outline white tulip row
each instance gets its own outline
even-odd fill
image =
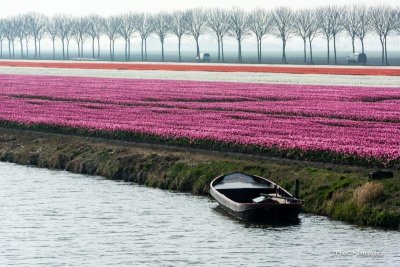
[[[90,77],[113,78],[150,79],[180,80],[220,82],[266,83],[294,84],[327,85],[375,86],[378,87],[400,87],[400,77],[392,76],[369,76],[347,75],[310,74],[263,73],[233,72],[214,72],[192,71],[166,71],[150,70],[152,71],[122,70],[79,69],[44,68],[29,67],[0,67],[0,74],[35,75],[64,76]]]

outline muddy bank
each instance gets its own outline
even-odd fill
[[[0,128],[0,160],[9,162],[46,168],[66,170],[70,172],[102,176],[109,179],[129,181],[153,187],[204,195],[208,194],[208,183],[216,176],[226,172],[239,171],[268,177],[292,191],[295,179],[300,179],[301,184],[300,197],[305,200],[304,211],[329,217],[361,225],[366,225],[398,228],[400,220],[400,183],[399,170],[394,170],[394,178],[372,182],[368,182],[368,174],[372,169],[359,167],[307,162],[229,153],[207,151],[194,149],[155,145],[139,144],[118,141],[12,129]]]

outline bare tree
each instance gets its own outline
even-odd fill
[[[165,38],[169,32],[170,30],[171,18],[172,20],[171,15],[167,13],[162,12],[158,14],[156,14],[153,18],[153,26],[154,32],[158,37],[161,43],[162,61],[164,61],[164,44]]]
[[[315,37],[317,36],[319,28],[317,14],[314,9],[311,15],[312,17],[312,22],[313,22],[310,26],[307,36],[309,43],[310,64],[314,64],[313,60],[313,56],[312,43]]]
[[[291,9],[284,7],[279,7],[274,10],[273,15],[273,30],[274,34],[282,40],[282,63],[286,64],[287,63],[286,54],[286,45],[287,41],[290,37],[293,32],[293,26],[292,28],[293,23],[294,15]]]
[[[229,15],[230,29],[228,34],[236,39],[238,43],[238,61],[242,63],[242,41],[246,36],[250,35],[251,21],[249,16],[243,9],[237,8],[233,8],[229,13]]]
[[[296,35],[300,36],[303,40],[303,45],[304,57],[303,62],[306,63],[307,61],[307,38],[311,37],[312,33],[314,33],[314,37],[316,31],[315,24],[316,26],[316,21],[313,10],[309,9],[301,9],[297,11],[296,11],[294,15],[295,21],[293,24],[293,29]],[[311,49],[312,49],[310,45],[310,47],[310,57],[312,53]]]
[[[182,11],[176,11],[172,13],[171,18],[170,28],[171,32],[175,34],[177,36],[178,40],[178,57],[180,63],[181,61],[181,42],[182,38],[187,32],[187,26],[185,17],[186,13]]]
[[[15,17],[13,17],[6,19],[4,22],[6,38],[8,41],[9,58],[14,58],[15,38],[16,40],[15,27],[16,23],[15,22]]]
[[[23,45],[23,41],[28,33],[28,26],[27,19],[26,15],[17,15],[19,16],[15,17],[14,24],[15,34],[18,39],[19,39],[20,45],[21,58],[24,58],[24,52]]]
[[[229,13],[225,10],[216,8],[217,9],[212,9],[207,11],[207,24],[208,28],[212,30],[215,34],[217,38],[218,46],[218,62],[220,62],[221,58],[221,53],[222,55],[222,60],[224,63],[224,51],[223,53],[224,47],[224,41],[223,43],[224,38],[228,33],[230,29],[229,17]]]
[[[316,10],[318,21],[318,26],[321,32],[324,36],[327,41],[327,59],[328,65],[330,62],[330,40],[332,39],[333,35],[333,27],[332,22],[330,18],[330,11],[329,7],[321,7]]]
[[[95,41],[97,38],[97,58],[100,58],[100,38],[104,31],[104,23],[103,18],[97,15],[91,15],[86,19],[87,25],[87,34],[91,37],[92,41],[92,57],[95,58]]]
[[[5,22],[5,20],[4,19],[0,19],[0,56],[2,59],[3,55],[3,42],[6,37],[7,33],[6,35]]]
[[[114,60],[115,56],[115,40],[117,39],[119,30],[119,18],[114,16],[110,17],[108,17],[104,22],[104,32],[107,36],[109,38],[110,48],[110,60]]]
[[[36,59],[38,56],[38,46],[40,47],[40,43],[46,31],[46,27],[48,22],[48,18],[42,14],[38,13],[29,13],[28,15],[27,13],[28,21],[29,21],[28,26],[30,29],[30,33],[31,33],[34,40],[35,53],[34,56]],[[40,49],[39,50],[39,57],[40,55]]]
[[[151,34],[153,31],[152,18],[150,14],[149,14],[142,13],[137,15],[137,17],[135,25],[136,30],[139,34],[141,39],[141,57],[142,61],[146,60],[147,62],[147,39]]]
[[[132,13],[128,13],[130,14],[125,14],[119,17],[119,34],[125,41],[125,60],[128,61],[130,60],[130,55],[131,39],[135,31],[134,14]]]
[[[205,33],[206,28],[206,24],[207,20],[204,18],[206,18],[206,14],[204,10],[200,8],[195,8],[197,9],[191,9],[186,12],[185,16],[188,29],[188,30],[195,40],[196,42],[196,49],[197,53],[196,54],[197,58],[200,58],[200,54],[199,39],[200,35]]]
[[[362,53],[364,53],[364,40],[367,34],[371,31],[372,25],[370,17],[370,13],[366,7],[364,6],[357,6],[357,11],[358,17],[357,15],[358,24],[358,28],[356,32],[356,35],[360,40],[362,47]]]
[[[331,20],[332,24],[332,33],[334,49],[334,63],[337,64],[337,58],[336,39],[337,35],[343,30],[343,20],[344,8],[336,6],[332,6],[331,8],[330,6],[329,19]]]
[[[69,55],[69,44],[71,37],[72,39],[73,22],[72,18],[64,15],[60,15],[55,17],[55,23],[57,30],[57,35],[60,39],[62,43],[62,47],[63,59],[65,59],[65,44],[67,47],[67,58]]]
[[[267,33],[271,31],[272,27],[272,13],[269,12],[262,9],[257,9],[252,12],[250,16],[251,16],[250,20],[251,22],[250,26],[250,30],[255,34],[257,43],[257,47],[258,63],[261,63],[262,59],[262,40]]]
[[[26,58],[29,58],[29,42],[32,36],[32,30],[29,26],[31,22],[29,17],[25,15],[26,29],[24,37],[26,50]]]
[[[57,27],[55,18],[54,17],[50,19],[47,25],[46,30],[49,36],[52,41],[53,55],[53,59],[55,59],[55,39],[57,38],[58,34],[58,29]],[[40,52],[40,49],[39,50]]]
[[[78,57],[83,57],[83,45],[85,40],[88,36],[88,31],[89,23],[88,18],[84,17],[79,17],[81,18],[75,18],[73,22],[73,29],[72,34],[76,41],[78,46]]]
[[[345,12],[343,22],[343,26],[348,33],[352,41],[352,52],[355,53],[355,39],[360,26],[359,15],[359,6],[357,5],[347,6]]]
[[[395,11],[391,7],[383,5],[379,5],[381,6],[372,7],[370,11],[372,22],[372,26],[375,32],[379,37],[382,49],[382,61],[381,59],[382,66],[385,62],[388,66],[387,51],[387,37],[395,28]]]

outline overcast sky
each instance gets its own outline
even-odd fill
[[[227,8],[235,6],[241,7],[247,10],[257,7],[270,8],[283,5],[295,8],[304,7],[314,7],[317,5],[323,5],[332,4],[343,5],[355,3],[363,3],[367,5],[371,5],[384,3],[396,6],[400,6],[400,0],[329,0],[331,1],[323,0],[318,1],[314,0],[113,0],[109,1],[103,0],[1,0],[0,15],[2,17],[33,11],[41,12],[47,15],[51,15],[63,13],[71,15],[84,15],[94,13],[104,16],[123,13],[130,11],[144,11],[154,13],[162,10],[167,11],[197,7],[222,7]]]

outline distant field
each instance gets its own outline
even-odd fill
[[[179,73],[186,73],[183,68],[177,73],[171,66],[189,66],[184,65],[144,64],[148,70],[134,70],[136,77],[118,78],[119,70],[114,70],[116,78],[97,78],[95,74],[96,70],[81,71],[83,77],[69,76],[71,69],[65,69],[66,76],[53,75],[50,68],[48,75],[0,74],[0,115],[3,125],[22,125],[55,131],[66,129],[84,130],[88,134],[94,131],[118,138],[131,138],[135,140],[165,142],[176,145],[202,147],[208,149],[243,151],[310,160],[373,165],[391,165],[400,160],[400,83],[396,86],[399,70],[395,68],[326,68],[338,72],[333,75],[321,74],[322,80],[312,85],[307,83],[311,77],[319,77],[322,69],[301,68],[302,72],[315,74],[296,74],[296,81],[279,83],[280,77],[287,82],[291,74],[273,74],[262,79],[254,73],[258,83],[252,83],[250,78],[245,82],[238,81],[234,74],[215,72],[212,81],[197,81],[181,77]],[[157,78],[163,72],[158,70],[148,71],[155,66],[167,66],[166,71],[177,74],[169,79]],[[372,80],[358,86],[352,85],[359,77]],[[363,74],[376,76],[342,76],[343,69],[348,74]],[[386,78],[394,82],[389,87],[381,86]],[[348,80],[345,85],[335,85],[335,78],[339,82],[344,79]],[[141,72],[153,78],[137,79]],[[43,68],[23,68],[38,72],[47,70]],[[111,63],[101,65],[111,69]],[[286,67],[287,72],[298,68]],[[237,75],[243,75],[243,65],[240,71]],[[390,78],[378,75],[396,75]],[[5,70],[14,68],[0,68],[0,73]],[[218,81],[218,74],[225,82]],[[193,65],[201,67],[210,67],[207,65]],[[60,67],[55,62],[51,67]],[[222,68],[237,68],[233,65]],[[331,84],[322,82],[331,79]],[[20,62],[20,66],[26,66],[25,62]]]

